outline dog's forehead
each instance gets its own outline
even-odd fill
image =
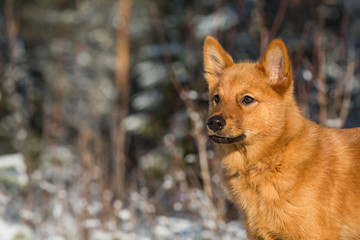
[[[247,63],[238,63],[233,65],[224,71],[224,72],[221,78],[221,85],[226,86],[241,87],[245,87],[262,86],[266,80],[262,71],[257,68],[255,63],[249,63],[245,62]]]

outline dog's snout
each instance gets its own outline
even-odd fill
[[[208,128],[214,132],[220,131],[221,130],[225,127],[226,123],[226,121],[222,118],[224,117],[218,116],[212,116],[207,120],[207,124]]]

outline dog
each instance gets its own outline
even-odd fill
[[[248,238],[252,240],[315,240],[360,239],[360,128],[346,129],[339,130],[320,126],[302,116],[293,93],[293,81],[291,64],[285,44],[280,39],[272,40],[263,56],[256,62],[246,62],[234,63],[232,58],[213,37],[207,36],[204,46],[204,76],[209,86],[209,117],[206,124],[209,137],[215,144],[215,148],[220,158],[224,171],[224,184],[228,197],[244,214]]]

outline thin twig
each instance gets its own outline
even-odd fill
[[[326,84],[326,55],[324,50],[322,47],[322,37],[318,36],[316,43],[318,46],[318,53],[319,65],[318,78],[317,78],[319,94],[318,93],[319,114],[319,122],[320,124],[325,126],[327,122],[327,109]]]
[[[353,86],[354,76],[356,64],[355,51],[354,49],[350,49],[348,58],[347,67],[345,78],[345,85],[344,96],[340,112],[340,121],[341,123],[339,127],[343,127],[344,126],[349,112],[351,100],[352,90]]]
[[[248,18],[246,14],[245,8],[246,2],[245,0],[240,0],[237,6],[238,16],[236,20],[236,22],[232,28],[229,32],[227,38],[226,50],[229,51],[231,51],[232,47],[233,47],[237,28],[240,23],[241,20],[244,25],[246,30],[250,33],[249,28],[249,22]]]
[[[352,56],[348,56],[349,51],[348,42],[349,15],[348,7],[349,7],[347,3],[349,1],[345,1],[345,6],[343,12],[343,17],[341,22],[340,35],[340,41],[336,41],[336,44],[339,46],[340,50],[338,51],[339,57],[339,62],[341,63],[345,63],[345,62],[349,63],[349,58]],[[338,71],[336,86],[334,92],[334,101],[335,109],[338,113],[343,111],[342,106],[343,104],[342,99],[344,96],[346,90],[345,90],[347,83],[345,74],[346,76],[348,69],[348,68],[345,70],[346,65],[343,65],[341,70]],[[343,125],[343,121],[340,121],[339,127]]]
[[[272,26],[270,30],[269,31],[268,38],[268,42],[270,42],[275,36],[279,30],[284,18],[288,4],[288,0],[282,0],[281,2],[277,13]]]
[[[322,34],[323,34],[322,30],[324,25],[325,18],[325,14],[324,9],[320,9],[319,18],[319,25],[318,30],[315,35],[315,45],[317,50],[318,64],[318,73],[317,80],[319,93],[318,94],[319,116],[319,123],[324,126],[326,126],[327,122],[327,107],[326,84],[326,54],[325,49],[323,45],[323,39]]]
[[[309,35],[313,25],[312,21],[307,21],[304,26],[300,39],[297,46],[295,56],[295,60],[293,66],[293,71],[296,77],[297,73],[299,70],[299,65],[302,64],[306,66],[307,58],[305,61],[304,55],[304,51],[306,39]],[[313,86],[312,79],[308,79],[305,81],[300,81],[298,85],[298,92],[297,96],[299,97],[299,104],[301,111],[305,114],[307,114],[308,110],[308,103],[310,95],[308,90],[307,92],[308,86],[308,84],[311,84],[311,88],[313,88]],[[312,78],[314,77],[312,74]]]
[[[269,43],[275,36],[279,30],[285,16],[286,11],[288,4],[288,0],[282,0],[280,4],[279,8],[277,12],[273,23],[270,29],[266,28],[265,21],[263,9],[261,9],[262,5],[257,1],[254,3],[256,3],[255,8],[257,12],[259,19],[260,27],[259,25],[260,37],[260,51],[261,55],[264,53]]]

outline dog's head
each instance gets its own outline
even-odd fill
[[[209,88],[209,117],[207,121],[208,135],[215,143],[236,143],[253,144],[257,141],[273,135],[278,135],[283,132],[286,124],[286,118],[287,110],[291,104],[294,104],[293,97],[293,89],[291,65],[286,48],[281,40],[275,40],[271,42],[264,55],[258,62],[247,62],[235,63],[229,54],[225,52],[219,43],[213,37],[207,37],[204,48],[204,65],[205,75]]]

